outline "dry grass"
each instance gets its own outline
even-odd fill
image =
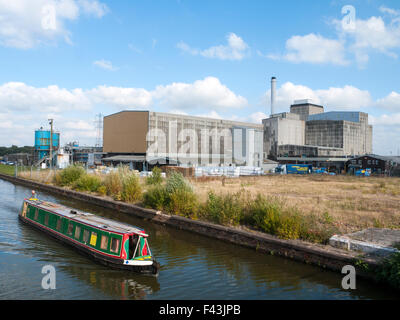
[[[223,182],[221,178],[203,179],[191,179],[200,202],[206,201],[208,192],[212,190],[218,194],[234,193],[244,189],[253,196],[259,193],[268,196],[274,196],[279,198],[290,207],[295,207],[305,214],[312,214],[322,217],[328,215],[341,233],[347,233],[370,227],[400,228],[400,178],[389,178],[373,177],[363,178],[351,176],[320,176],[314,175],[308,176],[281,175],[277,176],[245,177],[233,179],[227,179]]]

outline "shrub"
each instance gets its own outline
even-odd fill
[[[123,190],[123,183],[121,174],[117,171],[118,172],[114,171],[112,172],[111,172],[105,177],[104,184],[106,188],[107,192],[107,194],[115,198],[121,197],[120,196]]]
[[[168,203],[168,195],[164,186],[159,185],[155,185],[148,189],[143,195],[143,202],[146,207],[152,208],[158,210],[163,210],[165,205]]]
[[[209,192],[207,201],[205,205],[201,209],[201,215],[209,220],[218,223],[223,224],[238,225],[241,219],[244,207],[241,196],[242,196],[241,192],[235,193],[236,194],[216,195],[213,191]]]
[[[146,180],[146,184],[150,185],[154,185],[161,184],[163,180],[161,173],[162,172],[160,168],[156,167],[155,166],[152,170],[152,175],[147,177]]]
[[[378,267],[377,272],[377,276],[379,280],[384,281],[388,283],[395,288],[400,289],[400,252],[396,252],[387,258],[385,258],[380,266]]]
[[[286,239],[299,239],[304,233],[305,224],[302,216],[296,209],[290,208],[286,208],[279,199],[271,197],[265,197],[259,194],[258,194],[256,198],[248,203],[247,211],[243,220],[251,225],[256,227],[267,233],[278,236],[279,238]]]
[[[170,213],[187,217],[195,216],[197,210],[198,204],[197,197],[192,190],[182,189],[176,189],[173,193],[168,195],[167,199],[168,203],[166,206],[167,211]]]
[[[85,174],[85,171],[83,167],[77,166],[70,166],[60,171],[56,174],[54,178],[54,182],[58,185],[63,186],[71,185],[72,184]]]
[[[81,191],[85,191],[96,192],[101,185],[101,180],[99,176],[87,174],[83,174],[79,179],[74,182],[73,187],[76,190]]]
[[[105,196],[107,193],[107,189],[104,185],[100,185],[97,190],[97,191],[100,195]]]
[[[122,200],[126,202],[135,202],[142,198],[142,189],[139,181],[139,177],[133,173],[131,173],[124,177],[123,178],[123,189],[121,195]]]
[[[192,191],[192,187],[191,186],[185,179],[181,173],[177,172],[171,172],[167,179],[165,188],[168,194],[172,194],[177,190],[181,190]]]

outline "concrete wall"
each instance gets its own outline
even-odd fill
[[[149,113],[148,111],[124,111],[104,117],[103,128],[103,152],[112,153],[146,153],[147,146],[146,141],[146,135],[148,131]]]
[[[273,118],[263,119],[264,131],[264,158],[268,157],[272,159],[276,158],[279,150],[278,149],[280,145],[305,145],[305,121],[284,117],[271,117]]]
[[[262,125],[233,121],[173,114],[153,112],[150,112],[149,127],[150,130],[148,146],[148,157],[168,157],[178,161],[182,164],[193,164],[203,166],[227,165],[234,164],[252,166],[262,162],[263,151],[262,132]]]

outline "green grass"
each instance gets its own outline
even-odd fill
[[[16,175],[15,174],[15,166],[0,164],[0,173],[12,176]]]

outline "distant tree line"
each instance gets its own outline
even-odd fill
[[[32,146],[27,146],[19,147],[15,145],[10,146],[12,147],[0,147],[0,156],[17,153],[27,153],[32,154],[34,150],[34,147]]]

